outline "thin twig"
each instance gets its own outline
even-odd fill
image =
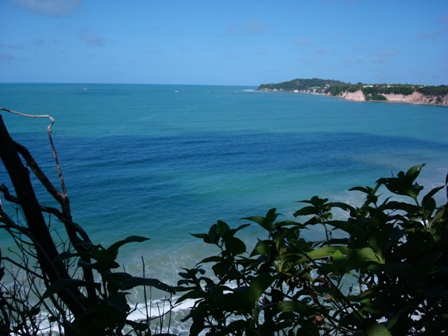
[[[66,196],[68,195],[60,166],[59,161],[57,154],[52,137],[51,133],[52,131],[52,127],[55,121],[55,119],[49,115],[46,114],[42,115],[34,115],[12,110],[6,108],[0,107],[0,111],[3,111],[14,114],[29,118],[46,118],[50,119],[50,123],[47,127],[47,132],[55,161],[58,174],[61,185],[62,191]]]

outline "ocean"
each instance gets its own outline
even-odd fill
[[[273,207],[287,220],[301,206],[298,202],[316,195],[334,200],[358,204],[363,201],[359,193],[347,191],[354,186],[373,186],[377,178],[390,176],[417,164],[426,163],[419,180],[427,192],[433,187],[443,185],[448,171],[448,108],[436,106],[373,102],[355,102],[319,95],[256,91],[254,87],[229,86],[62,84],[0,84],[0,106],[29,114],[50,114],[55,120],[52,133],[71,203],[73,218],[87,231],[94,243],[105,246],[131,235],[138,235],[150,238],[147,242],[125,245],[120,251],[119,261],[133,274],[141,276],[144,259],[146,275],[175,285],[181,267],[192,267],[204,257],[216,251],[189,234],[206,232],[219,219],[234,227],[248,222],[240,218],[264,214]],[[46,131],[49,119],[27,118],[2,112],[3,120],[13,138],[27,147],[56,186],[58,179]],[[252,243],[263,232],[254,225],[241,232],[243,238]],[[36,190],[43,205],[56,206],[55,202],[36,183]],[[4,253],[12,243],[4,232],[0,230],[1,248]],[[0,165],[0,181],[12,189],[4,168]],[[444,191],[437,196],[439,205],[446,201]],[[54,222],[51,227],[58,230],[58,223]],[[2,204],[9,209],[2,196]]]

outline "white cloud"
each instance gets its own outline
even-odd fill
[[[266,26],[261,22],[257,20],[253,19],[252,19],[243,24],[237,25],[239,24],[234,24],[228,27],[228,28],[224,33],[225,36],[234,35],[244,34],[251,35],[255,35],[262,34],[266,33]]]
[[[0,53],[0,63],[10,63],[16,61],[21,59],[17,57],[10,53]]]
[[[12,0],[12,4],[13,3],[28,11],[38,14],[52,16],[62,16],[70,14],[74,9],[82,5],[83,0]]]
[[[446,30],[444,29],[440,29],[435,31],[430,32],[422,33],[417,37],[422,40],[436,39],[444,35],[444,34]]]
[[[300,63],[303,64],[307,64],[307,65],[315,63],[314,62],[314,58],[309,57],[305,55],[306,56],[301,56],[300,59]]]
[[[25,49],[25,45],[24,44],[16,43],[12,43],[8,45],[8,48],[12,50],[18,50]]]
[[[359,57],[351,58],[344,59],[342,60],[343,64],[351,66],[354,65],[364,63],[365,60],[364,57],[360,56]]]
[[[391,50],[389,51],[384,51],[380,53],[375,54],[372,59],[373,62],[378,63],[383,63],[389,61],[390,59],[398,54],[398,51]]]
[[[87,30],[82,30],[81,32],[80,30],[79,36],[87,45],[94,46],[101,46],[106,45],[107,41],[107,40],[99,36],[98,35]]]
[[[297,45],[307,45],[311,44],[310,40],[305,38],[301,39],[299,39],[295,40],[294,44]]]
[[[262,23],[256,20],[252,19],[245,25],[245,29],[248,34],[251,35],[260,34],[264,34],[265,32],[265,25]]]
[[[319,55],[322,55],[327,53],[326,49],[322,47],[317,48],[315,49],[315,53]]]

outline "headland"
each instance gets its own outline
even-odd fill
[[[320,94],[338,97],[352,101],[380,101],[437,105],[448,106],[448,86],[444,85],[436,86],[432,86],[405,84],[367,84],[361,83],[353,84],[335,80],[329,80],[313,78],[311,79],[296,79],[284,82],[272,84],[262,84],[256,89],[260,91],[285,92],[316,94]]]

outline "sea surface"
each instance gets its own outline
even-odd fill
[[[175,285],[180,267],[192,267],[202,258],[217,251],[189,234],[206,232],[219,219],[234,227],[247,223],[243,217],[265,214],[272,207],[286,219],[301,206],[298,202],[316,195],[357,205],[363,201],[362,195],[347,190],[354,186],[373,186],[378,178],[391,176],[418,164],[427,163],[419,179],[427,193],[432,187],[443,185],[448,171],[448,108],[436,106],[370,102],[351,102],[332,97],[302,94],[257,92],[254,87],[227,86],[57,84],[0,84],[0,106],[32,115],[50,115],[55,119],[52,134],[70,199],[74,220],[84,228],[95,243],[107,246],[132,234],[151,238],[147,242],[125,245],[120,251],[120,261],[131,274],[142,275],[144,259],[146,275]],[[56,186],[58,178],[47,134],[48,118],[28,118],[3,112],[1,114],[12,137],[27,147]],[[257,237],[264,238],[263,232],[254,225],[240,232],[250,245]],[[43,205],[57,206],[37,183],[36,190]],[[0,165],[0,182],[12,188],[4,167]],[[0,231],[2,252],[11,243],[4,231]],[[436,196],[439,204],[445,203],[445,192]],[[52,228],[58,229],[58,222],[52,222]],[[9,207],[1,196],[4,207]]]

